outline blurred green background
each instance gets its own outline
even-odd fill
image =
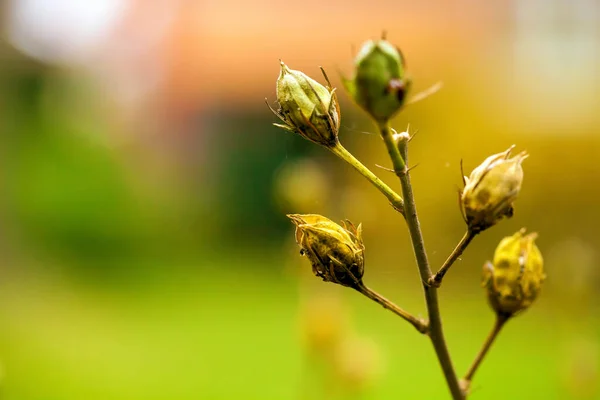
[[[524,163],[525,179],[514,217],[478,236],[448,276],[440,293],[446,337],[459,375],[465,371],[494,321],[480,286],[481,265],[492,256],[497,241],[523,227],[538,232],[548,277],[541,296],[531,309],[508,324],[475,378],[472,399],[600,399],[600,220],[600,4],[594,0],[518,0],[510,2],[436,1],[426,3],[399,1],[281,3],[270,0],[243,1],[11,0],[1,3],[0,80],[0,398],[13,400],[150,399],[440,399],[449,397],[430,344],[403,321],[356,294],[312,277],[308,263],[300,257],[286,213],[317,213],[363,223],[367,259],[365,281],[415,315],[426,313],[404,222],[369,184],[325,150],[270,125],[276,120],[264,104],[265,95],[273,103],[280,60],[317,78],[322,64],[339,88],[338,69],[350,76],[354,50],[386,28],[389,40],[402,47],[417,92],[440,80],[445,87],[434,96],[409,108],[393,122],[395,127],[419,130],[410,148],[416,197],[432,265],[440,265],[464,232],[457,202],[461,158],[467,171],[513,143],[532,154]],[[396,189],[395,177],[374,165],[389,166],[384,148],[366,117],[342,95],[342,143]]]

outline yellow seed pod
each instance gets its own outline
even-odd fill
[[[350,221],[345,221],[342,227],[325,217],[315,214],[289,214],[288,216],[296,226],[296,240],[301,248],[301,254],[306,255],[311,263],[314,274],[325,281],[337,283],[346,286],[355,287],[360,283],[364,272],[364,245],[362,239],[362,226],[355,227]]]
[[[493,263],[488,262],[484,265],[482,286],[487,289],[488,299],[493,309],[500,315],[511,316],[529,307],[536,298],[546,277],[543,268],[543,259],[541,253],[535,243],[537,233],[527,234],[524,228],[511,236],[502,239],[495,251]]]
[[[465,186],[461,193],[461,206],[465,220],[472,231],[479,232],[491,227],[504,217],[511,217],[513,213],[513,203],[516,199],[521,188],[523,177],[522,161],[528,157],[527,152],[522,152],[513,157],[509,158],[514,145],[505,151],[488,157],[483,163],[473,170],[469,177],[464,177]]]

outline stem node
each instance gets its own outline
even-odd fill
[[[418,332],[428,335],[429,330],[429,326],[428,322],[421,318],[414,316],[401,308],[389,300],[368,287],[361,282],[354,287],[359,293],[360,293],[384,307],[404,319],[416,328]]]
[[[428,284],[433,287],[439,288],[445,275],[453,264],[459,258],[470,243],[477,234],[477,232],[470,229],[469,228],[463,236],[460,241],[439,270],[432,276],[428,280]]]
[[[344,147],[338,142],[335,146],[329,148],[335,155],[346,162],[350,165],[376,187],[389,201],[393,208],[402,214],[404,214],[404,202],[401,196],[394,191],[379,178],[369,169],[357,159]]]

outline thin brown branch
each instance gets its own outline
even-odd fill
[[[420,333],[427,334],[428,332],[428,322],[420,318],[416,317],[401,308],[389,300],[368,287],[362,283],[355,288],[355,289],[362,294],[404,319],[415,327]]]
[[[494,341],[507,321],[509,320],[510,316],[504,315],[498,315],[495,321],[494,325],[492,329],[479,352],[464,377],[461,381],[461,385],[466,392],[468,389],[475,373],[489,350]]]
[[[460,241],[452,252],[439,270],[433,276],[429,278],[428,283],[432,286],[439,288],[445,275],[454,263],[462,254],[467,247],[477,234],[477,233],[469,229],[463,236]]]
[[[432,275],[428,260],[418,217],[409,173],[404,160],[392,136],[390,126],[386,123],[379,125],[381,135],[385,143],[396,173],[400,179],[404,201],[405,218],[409,231],[423,286],[429,319],[429,336],[444,374],[448,387],[454,400],[464,400],[464,394],[459,384],[444,337],[436,288],[429,286],[428,281]]]

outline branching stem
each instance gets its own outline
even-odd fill
[[[357,159],[346,149],[339,143],[330,149],[334,154],[349,164],[375,186],[390,202],[395,209],[404,215],[404,202],[401,196],[399,195],[379,178],[369,169]]]
[[[439,288],[445,275],[453,264],[462,254],[467,247],[477,234],[477,233],[472,230],[468,229],[460,241],[436,274],[429,278],[428,283],[432,286]]]
[[[355,289],[362,294],[404,319],[415,327],[420,333],[427,334],[428,332],[428,323],[422,319],[414,316],[401,308],[386,298],[361,283]]]
[[[454,400],[461,400],[465,398],[457,378],[444,337],[438,301],[437,291],[435,287],[430,286],[428,282],[432,275],[428,261],[415,203],[409,172],[405,162],[393,138],[388,122],[378,124],[380,132],[388,151],[396,174],[400,180],[402,188],[402,192],[405,202],[405,216],[422,282],[426,301],[429,319],[429,335],[445,377],[448,386]]]

